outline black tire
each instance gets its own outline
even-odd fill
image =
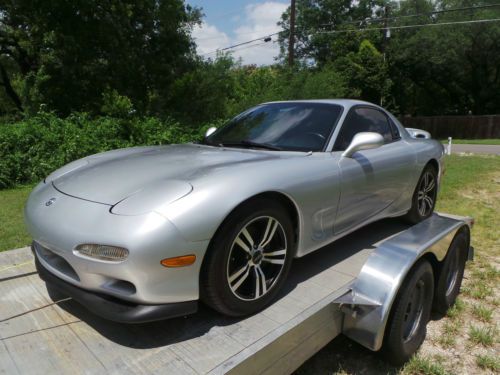
[[[214,309],[226,315],[233,316],[241,316],[253,314],[263,309],[273,301],[287,277],[291,264],[294,246],[294,228],[291,220],[286,210],[278,203],[269,199],[255,199],[241,206],[226,219],[217,232],[212,241],[206,255],[202,266],[200,278],[200,292],[202,301]],[[270,217],[279,223],[268,245],[260,246],[265,241],[266,233],[271,233],[275,224],[270,222]],[[247,229],[250,236],[261,250],[261,256],[259,261],[258,249],[249,245],[248,238],[243,236],[243,229]],[[247,265],[250,269],[249,273],[244,272],[233,281],[229,280]],[[250,253],[236,242],[239,235],[245,244],[254,253]],[[280,254],[278,259],[268,254],[284,252],[284,260]],[[286,247],[277,251],[271,247],[281,247],[283,240]],[[276,260],[284,264],[272,264]],[[241,277],[247,277],[240,284]],[[272,229],[267,232],[269,224]]]
[[[468,246],[469,242],[466,233],[461,232],[456,235],[451,243],[446,256],[443,262],[436,285],[434,300],[434,311],[444,315],[455,302],[460,290],[468,254]]]
[[[437,196],[437,192],[438,172],[434,166],[428,163],[424,169],[415,188],[412,198],[412,205],[410,209],[404,217],[406,221],[412,224],[415,224],[420,222],[431,216],[434,210]],[[435,185],[428,191],[426,191],[428,187],[425,186],[426,179],[429,175]],[[424,205],[424,210],[421,210],[422,204]]]
[[[430,318],[434,289],[434,279],[432,267],[427,260],[420,260],[413,268],[406,277],[401,287],[393,304],[386,329],[383,348],[382,352],[387,361],[395,365],[399,366],[406,362],[418,349],[424,340],[426,335],[426,325]]]

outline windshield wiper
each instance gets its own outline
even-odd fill
[[[276,151],[280,151],[283,149],[282,148],[268,144],[264,143],[260,143],[247,140],[244,140],[240,142],[235,142],[221,143],[222,146],[231,147],[252,147],[259,148]]]

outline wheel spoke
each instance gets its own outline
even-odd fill
[[[245,251],[250,254],[250,250],[251,251],[248,245],[244,243],[242,239],[239,237],[238,236],[235,240],[235,243],[239,245],[239,247],[243,249]]]
[[[248,263],[244,266],[244,267],[231,276],[230,276],[229,280],[230,286],[233,291],[236,291],[247,278],[249,276],[250,270]],[[241,276],[238,280],[238,278],[243,272],[243,276]],[[232,282],[236,281],[234,284]]]
[[[260,267],[261,266],[254,267],[256,279],[256,297],[260,296],[261,294],[265,294],[267,291],[266,279],[264,273]]]
[[[424,200],[427,204],[429,206],[429,210],[431,210],[433,205],[433,200],[428,196],[427,195],[424,199]]]
[[[244,228],[242,231],[242,233],[252,248],[254,246],[254,242],[250,234],[247,229],[248,228]]]
[[[425,188],[425,192],[427,192],[427,193],[433,190],[435,185],[435,181],[436,180],[432,179],[429,184],[427,184]]]
[[[254,267],[255,279],[255,293],[254,297],[256,298],[260,297],[261,293],[260,290],[260,279],[259,274],[257,268],[258,267]]]
[[[271,252],[264,252],[263,255],[265,257],[275,256],[286,255],[286,249],[282,249],[284,250],[279,250]]]
[[[262,258],[262,262],[267,262],[267,263],[283,265],[285,261],[285,259],[275,259],[264,257]]]
[[[273,238],[276,231],[279,225],[279,221],[272,219],[274,218],[269,218],[263,238],[259,246],[263,248],[270,243],[270,242]]]
[[[425,216],[425,204],[426,206],[425,200],[422,200],[419,204],[418,209],[421,216]]]

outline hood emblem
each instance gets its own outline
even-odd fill
[[[47,206],[51,206],[56,200],[56,198],[52,198],[48,200],[45,204]]]

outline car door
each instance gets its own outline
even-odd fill
[[[414,156],[409,146],[402,140],[396,127],[385,113],[375,107],[367,106],[356,106],[351,108],[345,119],[335,142],[333,151],[341,153],[347,148],[355,135],[360,132],[376,132],[382,135],[385,143],[380,148],[358,151],[350,157],[339,157],[339,166],[341,178],[340,186],[341,190],[335,223],[334,232],[337,234],[348,230],[370,220],[374,216],[386,209],[398,199],[408,187],[414,163]]]

